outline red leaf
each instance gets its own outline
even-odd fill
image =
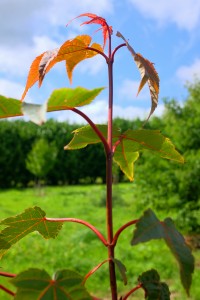
[[[86,17],[90,18],[91,20],[83,22],[81,25],[90,24],[97,24],[101,25],[101,28],[98,30],[102,30],[103,34],[103,38],[104,42],[103,44],[103,48],[105,47],[108,36],[112,34],[113,30],[112,31],[112,26],[109,26],[104,18],[98,16],[94,14],[89,13],[85,13],[80,15],[75,18]]]

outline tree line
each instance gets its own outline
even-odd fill
[[[200,81],[196,81],[192,84],[188,85],[188,96],[185,102],[181,103],[173,99],[165,101],[165,110],[162,117],[153,117],[145,126],[145,128],[152,129],[159,129],[165,135],[169,137],[176,146],[177,149],[185,158],[186,163],[182,165],[163,159],[157,157],[145,151],[141,154],[139,159],[135,164],[135,180],[133,184],[137,185],[138,196],[142,206],[150,203],[158,209],[164,208],[173,211],[178,209],[180,227],[185,227],[187,223],[187,230],[200,232],[200,114]],[[27,157],[31,163],[30,153],[37,141],[44,140],[49,144],[49,164],[54,154],[55,158],[52,166],[44,176],[45,183],[49,185],[90,183],[98,181],[105,182],[105,164],[104,151],[101,144],[97,144],[89,146],[79,151],[65,151],[64,146],[70,141],[73,136],[72,131],[81,125],[71,125],[65,122],[58,122],[52,119],[48,121],[40,127],[32,123],[19,119],[20,120],[10,121],[4,120],[0,122],[0,188],[21,187],[25,187],[36,181],[36,175],[30,172],[27,163]],[[142,121],[138,119],[130,121],[118,118],[113,121],[122,132],[129,128],[134,129],[142,128]],[[114,174],[118,181],[123,181],[124,177],[118,168],[114,168]],[[188,218],[188,210],[190,213]]]

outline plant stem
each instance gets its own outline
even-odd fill
[[[15,293],[8,289],[2,285],[0,285],[0,289],[4,291],[10,295],[13,296],[15,296]]]
[[[50,222],[71,222],[78,223],[84,225],[92,230],[98,237],[105,246],[107,246],[107,242],[103,235],[98,231],[96,227],[95,227],[89,223],[83,220],[75,218],[46,218],[45,216],[44,220]]]
[[[108,258],[114,258],[114,251],[115,245],[112,244],[113,238],[113,228],[112,195],[112,159],[113,154],[112,149],[112,131],[113,109],[113,61],[111,55],[111,36],[109,36],[109,53],[108,68],[109,90],[109,96],[108,119],[108,129],[107,140],[109,148],[109,153],[107,153],[106,158],[106,175],[107,197],[106,206],[107,224],[107,228],[108,248]],[[111,261],[110,259],[109,263],[110,285],[112,297],[112,300],[117,300],[117,285],[116,280],[115,265],[112,259]]]

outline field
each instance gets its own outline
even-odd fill
[[[45,240],[36,233],[29,235],[12,248],[2,259],[0,267],[5,271],[13,273],[17,273],[28,268],[33,267],[41,268],[46,270],[52,274],[56,270],[65,268],[76,269],[83,275],[106,258],[106,249],[91,231],[82,225],[73,223],[65,223],[57,239],[53,240]],[[12,190],[0,191],[0,219],[15,215],[30,207],[38,206],[46,212],[47,217],[71,217],[82,218],[98,228],[106,236],[105,219],[105,188],[103,185],[83,186],[47,187],[39,193],[36,189]],[[161,280],[169,283],[173,300],[184,300],[188,299],[180,283],[178,267],[172,255],[166,246],[162,241],[154,241],[133,247],[129,245],[134,227],[132,226],[125,230],[119,239],[116,250],[116,258],[120,259],[127,267],[128,285],[124,287],[119,274],[117,274],[118,280],[119,290],[121,294],[136,285],[138,275],[147,270],[153,268],[157,269],[161,277]],[[122,225],[131,220],[136,219],[142,215],[142,211],[137,210],[137,200],[134,196],[134,185],[127,183],[114,186],[114,227],[115,231]],[[88,279],[86,286],[91,293],[103,299],[109,299],[108,277],[107,275],[108,267],[105,263],[95,274]],[[190,300],[198,300],[200,293],[200,255],[199,251],[195,251],[196,265]],[[143,299],[143,293],[138,290],[131,299]],[[0,291],[0,299],[7,300],[13,298]],[[167,217],[164,212],[157,214],[159,218]],[[5,281],[4,278],[0,278],[1,283]],[[13,290],[13,286],[9,287]]]

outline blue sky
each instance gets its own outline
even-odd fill
[[[175,97],[178,101],[184,101],[187,95],[187,91],[184,86],[187,81],[193,82],[194,76],[200,76],[200,0],[94,0],[28,0],[0,0],[0,7],[0,94],[10,97],[20,98],[24,88],[29,68],[33,59],[44,51],[59,47],[64,41],[80,34],[92,34],[94,42],[102,42],[101,32],[94,34],[98,26],[80,26],[81,20],[76,20],[66,27],[67,22],[80,14],[88,12],[94,13],[106,18],[108,24],[113,26],[113,47],[123,42],[115,35],[118,30],[124,35],[135,50],[154,63],[160,77],[160,88],[159,105],[154,113],[161,116],[163,109],[162,99]],[[147,87],[142,91],[140,95],[136,97],[140,76],[132,57],[125,47],[116,54],[114,70],[114,115],[131,119],[139,116],[143,119],[147,116],[150,109],[150,97]],[[81,86],[88,88],[107,86],[107,72],[106,65],[101,55],[83,62],[77,66],[74,72],[72,87]],[[64,62],[58,64],[45,78],[42,88],[38,89],[37,85],[29,91],[25,101],[29,102],[42,103],[48,98],[53,90],[62,87],[69,87],[69,82],[65,70]],[[83,111],[87,113],[94,122],[104,122],[106,117],[107,97],[107,89],[89,106],[84,107]],[[80,117],[71,112],[57,112],[50,116],[62,121],[67,120],[71,122],[82,122]]]

